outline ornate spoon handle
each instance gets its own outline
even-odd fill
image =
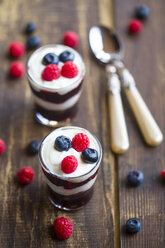
[[[151,146],[155,146],[159,145],[162,141],[163,139],[163,135],[160,129],[157,124],[148,108],[135,85],[135,81],[133,77],[128,70],[124,68],[124,69],[119,71],[120,78],[123,86],[128,100],[136,119],[144,138],[147,144]]]
[[[108,96],[109,106],[110,127],[111,135],[111,147],[113,152],[119,154],[125,153],[128,149],[129,147],[129,143],[127,131],[124,114],[121,98],[120,91],[120,82],[119,78],[117,74],[112,72],[111,70],[113,66],[108,66],[106,67],[108,82],[109,98]]]

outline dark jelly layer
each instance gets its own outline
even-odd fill
[[[40,98],[44,100],[49,102],[58,104],[59,103],[64,103],[64,102],[72,97],[77,94],[80,90],[81,89],[83,80],[82,80],[77,87],[67,93],[63,95],[60,94],[56,92],[52,92],[44,90],[37,91],[32,87],[30,83],[29,82],[32,91],[34,94],[35,95]]]
[[[75,105],[68,109],[59,111],[54,111],[45,109],[37,104],[35,104],[35,106],[36,112],[40,113],[43,117],[49,120],[62,121],[68,118],[73,118],[76,114],[78,109],[77,102]]]
[[[66,196],[59,194],[55,193],[48,185],[48,193],[50,201],[56,206],[61,206],[62,208],[66,208],[72,210],[79,208],[84,205],[91,199],[93,192],[93,185],[89,190],[82,192],[80,192],[76,194],[68,196]]]
[[[55,185],[59,187],[60,186],[67,190],[73,189],[79,187],[80,187],[86,184],[90,181],[94,179],[96,176],[98,172],[98,169],[95,171],[93,175],[89,176],[86,180],[79,182],[72,182],[65,180],[61,179],[58,177],[49,173],[42,168],[43,171],[48,180]]]

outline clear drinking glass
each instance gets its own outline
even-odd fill
[[[65,127],[59,128],[50,133],[42,142],[39,153],[39,157],[43,173],[44,173],[44,177],[48,187],[48,197],[52,204],[56,207],[65,210],[73,210],[77,209],[81,207],[88,202],[91,198],[93,193],[94,185],[98,172],[102,157],[102,149],[101,145],[99,141],[95,136],[85,129],[78,127],[68,126],[70,127]],[[66,131],[69,132],[82,133],[86,134],[93,139],[93,141],[96,145],[96,149],[98,152],[98,159],[96,163],[92,165],[87,165],[91,166],[87,173],[81,172],[81,175],[73,176],[68,176],[68,174],[62,175],[57,173],[51,169],[49,164],[49,160],[45,158],[50,153],[45,149],[50,149],[53,145],[55,135],[58,133],[65,135]],[[65,153],[67,157],[68,156],[66,151]],[[83,166],[86,166],[84,163]]]
[[[77,111],[77,103],[81,94],[81,90],[82,84],[85,74],[85,66],[82,58],[78,52],[71,48],[63,45],[46,45],[36,50],[29,58],[27,64],[27,75],[30,87],[32,91],[35,103],[35,116],[38,122],[44,125],[51,126],[57,126],[58,122],[65,121],[66,119],[74,117]],[[45,67],[42,63],[43,57],[48,53],[54,53],[57,55],[66,50],[72,52],[75,57],[74,63],[78,66],[79,71],[78,75],[74,78],[67,78],[60,76],[60,78],[56,80],[51,81],[44,81],[42,78],[42,72]],[[64,63],[60,62],[58,65],[60,69]]]

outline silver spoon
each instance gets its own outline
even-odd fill
[[[122,43],[120,38],[118,34],[105,27],[101,26],[95,26],[90,29],[89,36],[89,41],[91,49],[96,58],[103,63],[106,64],[112,63],[115,67],[122,83],[123,88],[136,119],[143,136],[147,144],[151,146],[156,146],[160,144],[163,139],[163,135],[152,115],[136,87],[134,78],[130,73],[124,66],[121,60],[122,60],[124,53]],[[117,135],[112,133],[113,132],[118,133],[118,129],[120,128],[124,129],[123,124],[125,122],[121,122],[120,117],[116,114],[114,117],[114,113],[110,112],[111,127],[111,131],[112,139],[111,143],[115,141],[113,137],[117,138]],[[113,118],[120,122],[113,128],[114,123],[112,123]],[[110,94],[110,98],[109,102],[112,102],[111,98],[115,98],[114,94]],[[124,138],[122,142],[126,141],[126,136],[125,138],[126,133],[124,133]],[[118,101],[116,100],[115,104],[118,105]],[[109,66],[106,66],[109,71]],[[116,110],[119,107],[115,106]],[[117,94],[120,95],[119,90]],[[110,106],[110,110],[113,108]],[[121,106],[119,110],[122,110]],[[118,112],[118,115],[122,113]],[[118,96],[118,100],[120,97]]]
[[[110,129],[111,137],[111,148],[114,153],[121,154],[127,151],[129,147],[129,143],[127,131],[124,114],[121,98],[120,91],[120,81],[115,66],[108,64],[114,60],[118,61],[123,55],[123,49],[122,45],[118,36],[108,29],[100,26],[95,26],[90,29],[89,36],[89,41],[91,49],[96,59],[106,65],[106,70],[108,81],[108,85],[109,95],[108,99],[109,105]]]

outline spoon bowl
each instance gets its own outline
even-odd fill
[[[101,26],[94,26],[90,29],[89,34],[89,42],[92,52],[96,58],[98,60],[104,64],[108,64],[115,60],[120,60],[122,59],[124,55],[124,51],[121,39],[118,33],[115,32],[106,27],[99,25]]]

